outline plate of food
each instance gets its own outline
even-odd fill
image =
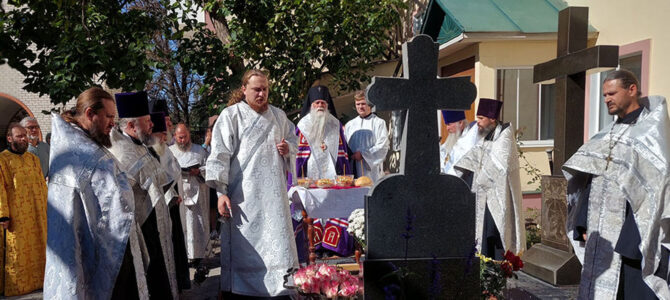
[[[316,182],[316,186],[319,188],[325,188],[332,187],[334,184],[334,180],[330,179],[318,179]]]
[[[348,187],[353,186],[354,180],[353,175],[339,175],[341,176],[337,176],[336,181],[337,186],[344,187]]]
[[[307,177],[303,178],[298,178],[297,181],[297,186],[300,186],[306,188],[310,188],[311,182],[312,181],[308,178]]]

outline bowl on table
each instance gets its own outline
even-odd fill
[[[330,179],[320,179],[316,181],[316,186],[319,188],[328,188],[333,186],[334,184],[334,180]]]
[[[339,175],[341,176],[337,176],[336,181],[337,186],[344,187],[349,187],[353,185],[354,181],[353,175]]]

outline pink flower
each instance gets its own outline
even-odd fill
[[[339,283],[340,282],[332,280],[330,281],[325,281],[322,285],[322,291],[325,296],[329,298],[333,298],[337,296],[338,295],[338,291]]]
[[[357,294],[357,293],[359,289],[358,282],[354,283],[348,281],[342,283],[339,290],[338,295],[344,297],[351,297]]]

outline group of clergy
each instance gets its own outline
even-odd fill
[[[670,299],[669,278],[670,234],[670,208],[666,202],[670,196],[670,122],[665,98],[660,96],[641,97],[640,84],[634,74],[626,70],[614,70],[604,78],[602,92],[609,114],[617,117],[610,127],[603,129],[582,146],[562,167],[567,183],[567,222],[566,231],[576,254],[583,266],[578,299]],[[503,249],[518,252],[525,249],[525,233],[522,221],[518,155],[512,124],[499,121],[501,102],[493,99],[480,99],[475,122],[467,123],[463,112],[451,111],[442,112],[450,135],[441,146],[442,173],[462,177],[476,196],[476,231],[477,247],[484,255],[498,259],[502,258]]]
[[[209,193],[204,177],[207,154],[202,147],[191,143],[189,131],[184,124],[177,125],[172,146],[167,145],[173,140],[171,123],[164,100],[155,100],[151,110],[146,92],[120,93],[113,96],[101,88],[93,87],[79,94],[74,107],[61,115],[52,114],[51,160],[48,183],[46,253],[43,282],[45,298],[116,299],[178,299],[182,290],[190,288],[189,259],[194,263],[204,257],[209,235]]]
[[[0,222],[6,229],[4,267],[5,295],[33,291],[43,271],[44,298],[117,299],[178,298],[181,290],[190,287],[188,259],[204,258],[209,238],[210,187],[216,191],[216,209],[220,215],[221,265],[220,290],[224,299],[240,296],[290,298],[295,292],[283,286],[287,269],[298,267],[304,242],[294,240],[302,236],[286,190],[297,178],[334,179],[339,175],[369,176],[375,182],[383,175],[382,165],[389,147],[385,122],[374,114],[362,91],[354,96],[358,116],[344,126],[337,120],[330,92],[325,86],[311,87],[306,98],[301,119],[295,127],[282,110],[268,103],[269,77],[260,70],[248,70],[242,78],[241,87],[231,93],[228,104],[211,127],[209,151],[191,142],[189,129],[183,124],[177,125],[173,136],[165,104],[155,104],[151,112],[145,92],[110,94],[95,86],[78,95],[76,106],[61,115],[53,114],[49,172],[43,173],[37,156],[27,153],[26,130],[18,124],[10,128],[10,150],[0,153]],[[618,116],[615,122],[583,145],[562,167],[567,182],[568,222],[566,230],[583,265],[580,288],[580,299],[668,298],[670,209],[664,200],[670,195],[670,124],[665,98],[658,96],[640,97],[639,82],[629,71],[617,70],[608,74],[603,83],[603,95],[610,114]],[[468,124],[462,112],[444,112],[450,134],[442,148],[443,173],[461,177],[475,195],[477,249],[487,256],[500,259],[505,251],[523,252],[526,242],[522,213],[518,153],[513,125],[500,120],[502,101],[481,98],[476,113],[476,122]],[[323,254],[349,255],[354,246],[343,218],[317,221],[322,231],[331,227],[339,232],[340,239],[323,239],[318,247]],[[44,179],[48,173],[48,197]]]

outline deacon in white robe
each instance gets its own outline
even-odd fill
[[[46,262],[43,293],[44,299],[149,299],[144,272],[142,247],[144,247],[140,229],[133,217],[135,208],[132,188],[114,156],[106,149],[110,144],[109,133],[113,125],[115,110],[112,96],[100,88],[92,88],[83,92],[77,99],[77,107],[81,111],[68,112],[67,122],[56,114],[52,114],[52,134],[50,176],[48,187],[48,226]],[[92,107],[100,104],[104,107],[96,110]]]
[[[465,181],[471,184],[471,190],[476,194],[476,227],[477,247],[484,255],[496,259],[502,259],[506,250],[516,253],[526,250],[526,236],[522,212],[522,199],[519,168],[518,152],[516,144],[514,127],[509,123],[501,124],[497,121],[502,103],[496,100],[481,98],[477,113],[478,132],[484,137],[463,157],[459,161],[455,167]]]
[[[477,129],[476,122],[473,122],[467,125],[464,112],[460,111],[451,111],[443,110],[442,112],[443,118],[446,123],[449,134],[444,143],[440,145],[440,163],[442,173],[457,176],[454,166],[477,142],[480,136]]]
[[[291,169],[297,150],[297,143],[293,126],[283,111],[267,103],[268,81],[266,75],[258,70],[250,70],[243,76],[242,88],[234,93],[228,105],[221,113],[213,129],[212,151],[207,161],[206,179],[209,185],[217,188],[219,213],[228,218],[221,225],[221,290],[227,293],[261,297],[291,295],[296,293],[284,287],[284,277],[288,269],[298,267],[298,262],[290,215],[286,176]]]
[[[577,256],[583,264],[579,293],[579,299],[670,299],[670,291],[668,287],[668,259],[670,220],[670,208],[665,204],[669,201],[670,179],[668,164],[670,157],[670,122],[665,98],[660,96],[639,97],[637,78],[627,70],[618,70],[608,74],[603,83],[603,94],[610,114],[619,116],[616,121],[594,136],[577,151],[563,166],[563,172],[568,182],[568,208],[567,231]]]
[[[178,298],[178,293],[174,265],[174,258],[170,217],[169,212],[165,199],[165,193],[171,185],[173,181],[162,167],[154,153],[150,152],[146,145],[152,145],[151,131],[153,126],[149,117],[147,96],[145,92],[115,94],[119,116],[119,127],[111,131],[112,146],[109,151],[119,160],[121,170],[125,172],[133,189],[135,204],[135,219],[141,226],[149,258],[145,263],[147,281],[150,296],[161,298]]]
[[[175,133],[175,144],[169,147],[178,161],[182,171],[182,179],[184,191],[183,203],[181,208],[184,212],[184,225],[185,229],[184,234],[186,240],[188,259],[200,259],[205,257],[205,253],[210,236],[209,217],[209,188],[205,182],[205,170],[208,153],[199,145],[191,143],[189,129],[183,124],[178,124]]]
[[[350,158],[353,160],[352,166],[356,178],[363,176],[367,176],[375,182],[384,175],[383,168],[383,163],[386,157],[389,147],[388,132],[386,122],[371,112],[371,107],[366,100],[364,91],[358,91],[354,97],[356,110],[359,115],[355,118],[346,123],[344,131],[351,154]]]

